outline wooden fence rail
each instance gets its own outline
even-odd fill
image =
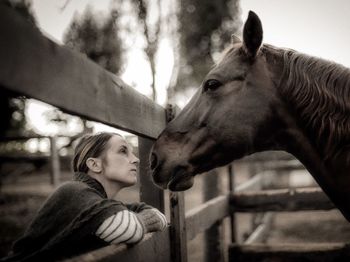
[[[192,240],[195,236],[209,228],[216,222],[221,220],[226,217],[230,215],[230,208],[229,195],[221,195],[191,210],[186,213],[186,222],[187,236],[187,240]]]
[[[148,162],[148,155],[152,142],[166,125],[166,110],[128,86],[119,78],[94,63],[83,55],[55,43],[46,37],[36,28],[3,1],[0,2],[0,87],[15,93],[40,100],[57,107],[63,111],[127,131],[139,136],[141,192],[140,199],[145,200],[163,211],[164,207],[164,194],[151,183],[147,170]],[[145,258],[149,261],[170,261],[171,240],[169,234],[169,229],[161,233],[149,235],[143,242],[127,250],[122,246],[118,247],[112,246],[100,251],[96,251],[103,261],[133,261],[141,260]],[[88,260],[91,254],[86,254],[84,259]],[[53,163],[53,168],[57,170],[57,163]]]
[[[269,212],[267,213],[265,213],[262,218],[260,223],[253,231],[244,242],[244,244],[250,244],[260,242],[264,242],[268,236],[268,234],[271,228],[273,220],[273,214]]]
[[[242,245],[231,245],[229,252],[229,261],[241,262],[254,261],[262,261],[285,262],[310,262],[315,261],[322,262],[347,261],[350,256],[350,250],[349,245],[342,243],[324,243],[314,244],[308,243],[310,244],[278,244],[273,246],[264,244]]]
[[[329,210],[334,208],[333,204],[323,192],[320,188],[302,188],[300,189],[287,189],[267,190],[242,193],[237,193],[231,196],[231,204],[236,212],[250,212],[273,211],[289,211],[312,210]]]
[[[0,59],[1,63],[0,72],[0,84],[9,90],[40,100],[57,107],[66,112],[85,117],[87,119],[97,121],[144,137],[155,138],[165,126],[166,122],[164,109],[125,84],[121,79],[100,67],[84,56],[54,42],[43,36],[41,32],[2,1],[0,5]]]

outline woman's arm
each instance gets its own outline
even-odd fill
[[[161,231],[165,229],[168,223],[167,222],[165,215],[155,208],[150,208],[152,209],[145,209],[137,214],[137,216],[142,222],[147,232],[150,232]]]
[[[152,206],[145,204],[147,203],[141,202],[134,202],[136,203],[126,204],[125,205],[129,210],[134,212],[137,213],[138,213],[145,209],[149,209],[153,208]]]
[[[140,241],[143,237],[145,232],[144,226],[140,220],[136,215],[136,214],[128,210],[120,211],[106,219],[99,227],[96,232],[96,236],[107,242],[111,244],[126,243],[130,244],[131,243],[136,243]]]
[[[158,210],[154,208],[147,208],[136,214],[134,212],[127,210],[120,211],[113,215],[107,218],[98,228],[95,235],[110,244],[127,243],[127,244],[136,243],[140,241],[143,237],[145,233],[150,232],[161,231],[165,229],[167,225],[167,221],[165,216]]]

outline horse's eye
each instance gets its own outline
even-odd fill
[[[215,79],[210,79],[206,81],[203,88],[204,88],[204,92],[209,91],[213,91],[217,89],[221,86],[222,86],[222,83],[219,81]]]

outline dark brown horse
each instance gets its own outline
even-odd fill
[[[350,70],[340,65],[291,50],[277,48],[266,44],[262,45],[262,25],[256,13],[250,12],[243,31],[243,42],[233,36],[232,46],[227,50],[219,63],[208,73],[199,89],[189,103],[161,134],[155,143],[151,157],[151,164],[154,182],[163,189],[168,188],[175,191],[189,189],[193,184],[193,177],[198,174],[229,163],[234,160],[255,152],[270,150],[283,150],[292,154],[301,161],[330,198],[350,222]]]

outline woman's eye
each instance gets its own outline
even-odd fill
[[[203,89],[204,87],[204,92],[210,91],[214,91],[219,88],[219,87],[223,85],[222,84],[221,82],[215,79],[211,79],[207,80],[204,84]]]
[[[121,153],[126,154],[127,153],[127,149],[123,148],[122,148],[118,151]]]

